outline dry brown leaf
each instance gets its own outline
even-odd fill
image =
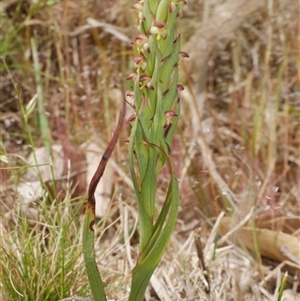
[[[241,227],[235,231],[231,236],[230,234],[230,240],[235,243],[241,247],[245,247],[249,250],[254,252],[255,248],[254,241],[255,243],[254,232],[257,239],[257,243],[261,256],[263,256],[279,262],[287,260],[292,261],[299,265],[300,269],[300,241],[297,237],[277,231],[274,231],[266,229],[253,229],[250,227]],[[224,217],[221,222],[220,230],[221,230],[222,236],[232,229],[236,224],[230,217]]]

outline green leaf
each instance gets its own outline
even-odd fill
[[[156,14],[156,20],[159,21],[166,22],[167,17],[168,13],[168,9],[170,2],[170,0],[161,0],[159,3]],[[174,23],[168,23],[171,25]]]
[[[148,284],[153,273],[164,253],[173,230],[177,217],[179,198],[179,193],[178,184],[176,178],[173,176],[171,184],[166,201],[165,208],[160,215],[155,233],[144,250],[140,255],[139,261],[137,265],[133,270],[132,275],[132,288],[129,297],[129,301],[139,301],[143,300],[143,297]]]
[[[92,207],[87,204],[84,221],[83,232],[83,251],[84,259],[89,280],[94,300],[95,301],[106,301],[106,297],[103,284],[97,265],[95,256],[94,243],[94,232],[92,228],[95,218],[94,211]]]
[[[136,134],[137,128],[139,123],[138,119],[136,119],[132,129],[131,132],[129,144],[129,161],[130,171],[137,199],[139,216],[140,241],[140,249],[143,249],[150,237],[152,232],[152,226],[153,228],[152,222],[147,213],[147,211],[145,207],[145,202],[144,198],[141,193],[136,174],[134,166],[134,158],[133,160],[134,150],[133,146],[134,144],[134,138]]]

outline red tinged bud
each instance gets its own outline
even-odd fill
[[[179,54],[180,57],[183,58],[189,58],[189,56],[186,52],[180,51]]]
[[[154,90],[154,88],[151,82],[151,77],[147,75],[142,75],[140,78],[141,85],[141,89],[143,89],[145,87],[149,88],[150,90]]]
[[[166,24],[164,22],[160,21],[157,21],[154,23],[155,27],[156,27],[160,29],[164,28]]]
[[[184,86],[180,84],[178,84],[177,87],[177,91],[180,92],[184,90]]]
[[[136,73],[132,73],[130,74],[125,78],[128,80],[135,80],[137,75]]]
[[[141,83],[142,82],[149,81],[151,80],[151,77],[147,75],[142,75],[140,78]]]
[[[147,36],[143,34],[140,34],[135,37],[135,42],[138,41],[146,41],[144,42],[148,41],[148,37]]]
[[[137,65],[143,61],[144,61],[144,58],[141,56],[137,57],[134,58],[134,63]]]
[[[142,46],[144,48],[145,43],[146,44],[148,45],[148,38],[147,36],[143,34],[140,34],[136,36],[134,40],[134,42],[139,48],[139,50]],[[147,46],[148,48],[150,47],[148,46]]]
[[[134,58],[134,64],[136,69],[137,67],[137,73],[140,73],[140,71],[145,69],[146,67],[146,60],[144,56],[139,56]]]
[[[174,67],[178,67],[179,64],[183,59],[188,58],[189,58],[189,55],[185,52],[179,52],[179,60],[174,66]]]
[[[134,120],[138,117],[136,116],[138,115],[134,114],[130,116],[127,121],[130,123],[134,121],[136,121]]]
[[[165,115],[167,118],[172,117],[176,117],[177,115],[174,111],[170,110],[169,110],[165,112]]]
[[[167,31],[165,27],[167,25],[164,22],[160,21],[155,21],[154,24],[155,25],[151,27],[149,31],[149,34],[157,35],[157,40],[161,39],[160,38],[160,37],[164,37],[162,38],[165,39],[167,34]]]
[[[132,91],[128,91],[126,95],[126,96],[130,97],[134,97],[134,92]]]

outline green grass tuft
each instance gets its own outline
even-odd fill
[[[82,261],[82,252],[80,240],[80,227],[75,219],[76,213],[71,202],[66,200],[61,203],[53,202],[50,207],[42,202],[40,207],[38,207],[39,217],[39,222],[31,222],[23,214],[21,208],[17,209],[14,216],[15,223],[11,223],[7,228],[8,230],[3,235],[1,246],[1,258],[0,262],[1,278],[1,282],[0,287],[3,292],[2,300],[29,301],[48,301],[58,300],[74,294],[81,295],[85,295],[87,290],[87,282]]]

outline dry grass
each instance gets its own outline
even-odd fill
[[[179,25],[183,41],[183,48],[192,56],[180,75],[186,88],[182,97],[182,115],[172,150],[181,186],[181,207],[177,225],[169,247],[151,282],[145,300],[276,300],[281,277],[287,269],[290,273],[287,290],[282,300],[299,300],[299,264],[288,260],[281,262],[258,258],[257,250],[251,253],[229,240],[218,246],[220,215],[225,214],[240,223],[253,210],[252,218],[263,227],[299,237],[300,179],[300,92],[299,4],[292,0],[276,1],[242,1],[238,4],[233,1],[196,1],[190,0]],[[1,16],[3,29],[0,67],[1,85],[1,131],[2,137],[1,156],[1,246],[9,249],[11,245],[7,235],[18,230],[20,222],[18,209],[23,199],[15,193],[21,173],[27,168],[24,159],[33,148],[43,145],[40,111],[34,111],[27,123],[34,143],[29,142],[29,133],[25,130],[21,107],[25,106],[41,87],[41,95],[49,125],[51,144],[62,144],[66,155],[64,160],[78,161],[78,147],[96,134],[105,146],[114,128],[120,105],[120,100],[115,89],[132,69],[131,45],[127,42],[136,34],[129,1],[58,1],[23,1],[8,1],[2,4]],[[99,221],[99,263],[111,300],[126,300],[130,279],[130,272],[136,256],[136,214],[133,191],[119,170],[128,173],[127,146],[121,142],[113,158],[116,163],[110,212],[104,221]],[[32,38],[36,43],[41,81],[37,80],[32,57]],[[208,274],[206,278],[203,265],[198,255],[194,239],[200,234],[204,261]],[[81,292],[64,291],[55,301]],[[72,200],[85,193],[82,189],[68,199]],[[121,141],[128,137],[129,127],[125,127]],[[77,257],[75,267],[82,263],[82,259]],[[74,227],[81,229],[75,218]],[[83,295],[88,290],[86,286],[81,291]],[[66,199],[65,195],[59,194],[61,199]],[[22,240],[13,242],[18,245]],[[21,259],[16,255],[16,262]]]

